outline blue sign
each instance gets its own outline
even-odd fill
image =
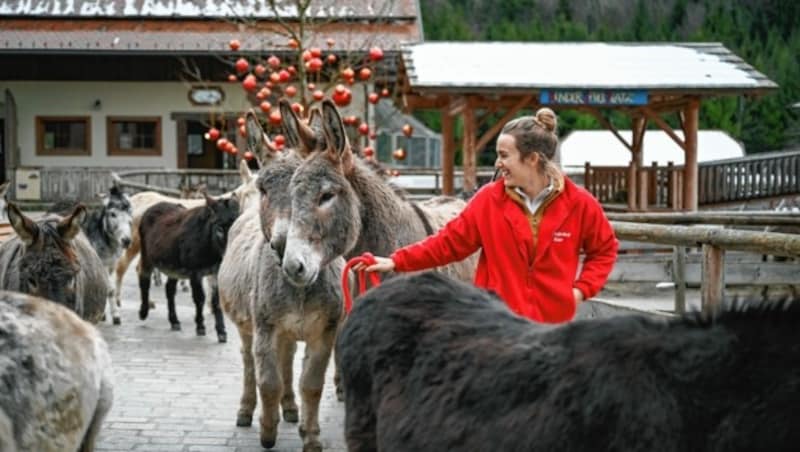
[[[605,106],[624,105],[628,106],[633,105],[646,105],[648,102],[648,92],[643,90],[568,90],[542,90],[540,93],[540,104],[545,105],[601,105]]]

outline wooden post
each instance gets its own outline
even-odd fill
[[[685,259],[686,261],[685,247],[680,245],[673,248],[673,281],[675,285],[675,304],[674,309],[676,314],[681,315],[686,312],[686,290]]]
[[[592,185],[591,174],[591,165],[589,161],[585,162],[584,181],[584,188],[588,191],[594,195],[591,185]]]
[[[703,255],[702,268],[701,297],[702,309],[704,313],[712,313],[717,311],[721,306],[724,296],[724,249],[719,247],[703,243],[702,248]]]
[[[631,147],[633,159],[637,169],[637,173],[644,175],[643,154],[643,141],[646,124],[646,118],[642,116],[632,118],[632,136]],[[647,181],[645,177],[637,179],[636,192],[638,195],[638,209],[642,211],[647,211],[646,187]]]
[[[637,210],[636,199],[636,185],[637,187],[636,178],[637,173],[636,168],[636,162],[632,159],[629,164],[627,176],[627,190],[628,188],[627,198],[628,210],[633,211]]]
[[[648,184],[648,205],[654,205],[658,206],[660,204],[659,195],[659,177],[658,170],[659,170],[657,161],[653,161],[651,167],[651,172],[649,173]]]
[[[474,111],[472,105],[467,105],[462,114],[464,125],[463,130],[464,132],[462,150],[463,156],[463,163],[462,161],[464,183],[463,190],[466,192],[472,192],[477,186],[477,158],[475,146],[476,144],[476,132]]]
[[[667,164],[667,176],[668,194],[668,198],[667,202],[669,209],[675,211],[680,209],[680,206],[678,204],[679,197],[678,192],[678,179],[675,173],[674,163],[670,160]]]
[[[455,157],[454,134],[454,118],[448,114],[446,110],[441,110],[442,128],[442,157],[441,161],[442,169],[442,193],[446,195],[454,195],[454,175]]]
[[[697,136],[699,120],[699,101],[693,98],[684,109],[684,128],[685,158],[683,188],[683,204],[684,210],[691,211],[698,211],[698,174],[697,143]]]

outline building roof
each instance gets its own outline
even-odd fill
[[[611,132],[603,130],[579,130],[571,132],[560,143],[560,158],[562,167],[569,172],[570,169],[582,169],[587,161],[593,166],[627,166],[631,160],[631,153]],[[699,130],[698,135],[698,163],[745,156],[744,147],[726,132],[719,130]],[[662,167],[669,162],[679,165],[684,164],[684,151],[662,130],[649,130],[644,134],[643,151],[643,165],[651,165],[654,160]],[[633,135],[630,130],[619,130],[620,134],[630,143]],[[676,135],[683,138],[682,131],[675,131]]]
[[[221,31],[154,31],[120,30],[63,30],[57,31],[0,29],[0,53],[87,53],[94,54],[145,53],[170,54],[217,53],[231,52],[228,45],[231,39],[239,39],[242,45],[237,53],[261,53],[278,49],[288,50],[286,36],[278,30],[253,32]],[[305,43],[306,47],[316,46],[325,48],[325,40],[332,37],[336,42],[335,51],[366,51],[364,43],[380,47],[387,51],[398,51],[402,44],[420,38],[419,28],[412,24],[383,25],[378,29],[371,27],[352,27],[346,30],[335,24],[327,24]]]
[[[488,91],[502,88],[513,91],[536,91],[546,89],[649,90],[653,91],[708,92],[732,91],[737,92],[749,92],[777,88],[777,85],[719,43],[599,43],[445,42],[422,42],[404,47],[403,60],[411,90],[418,92],[457,91]]]
[[[111,17],[116,18],[234,18],[274,19],[276,15],[266,0],[0,0],[0,16],[83,18]],[[317,0],[312,2],[307,13],[308,17],[321,18],[380,19],[417,18],[416,0]],[[276,11],[281,18],[296,18],[298,14],[295,0],[276,0]]]

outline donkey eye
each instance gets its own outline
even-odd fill
[[[27,279],[27,284],[29,288],[30,289],[34,290],[38,287],[37,282],[33,277]]]
[[[319,205],[322,205],[331,201],[335,196],[335,194],[331,192],[327,192],[325,193],[324,193],[320,196]]]

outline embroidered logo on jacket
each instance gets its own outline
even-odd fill
[[[558,231],[554,232],[553,242],[555,243],[562,242],[566,239],[570,238],[571,236],[571,232],[567,231]]]

